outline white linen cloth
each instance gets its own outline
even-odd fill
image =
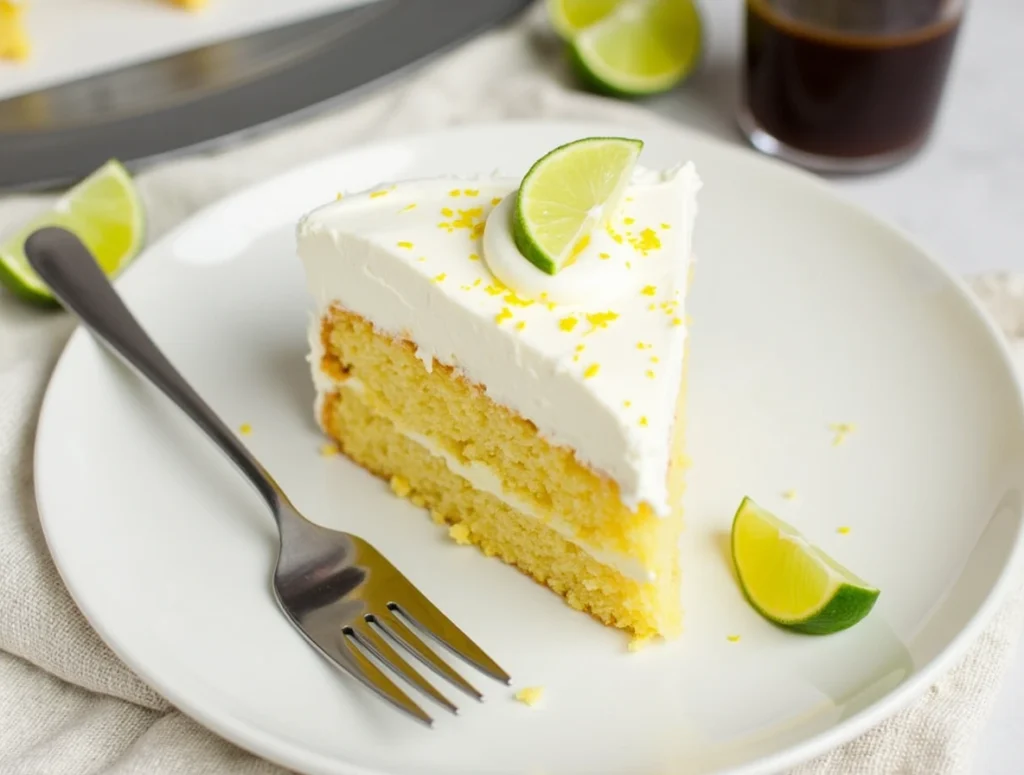
[[[50,371],[74,324],[67,314],[30,308],[0,290],[0,773],[7,775],[157,775],[177,773],[279,773],[283,770],[227,743],[178,712],[122,665],[89,627],[65,590],[44,544],[33,494],[32,468],[33,437],[41,399]],[[558,49],[541,37],[536,13],[469,44],[407,80],[357,104],[221,152],[193,156],[150,168],[138,176],[154,239],[198,209],[245,184],[267,178],[291,166],[368,141],[455,124],[525,117],[577,118],[620,122],[639,127],[661,121],[641,108],[572,91],[559,83]],[[889,773],[937,775],[967,771],[974,742],[991,704],[1024,622],[1024,595],[1010,598],[965,659],[911,707],[854,741],[799,769],[806,773]],[[1024,343],[1024,281],[989,276],[977,282],[975,288],[1011,338]],[[0,198],[0,226],[17,221],[46,204],[46,196]]]

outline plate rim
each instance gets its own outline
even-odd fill
[[[172,253],[167,247],[213,209],[245,197],[290,175],[299,176],[329,160],[455,135],[519,131],[574,131],[589,132],[627,129],[638,134],[654,132],[681,142],[714,146],[716,151],[794,177],[840,207],[853,212],[900,240],[956,291],[956,297],[984,327],[1014,388],[1018,412],[1024,420],[1024,380],[1017,371],[1009,340],[960,276],[948,269],[932,250],[902,227],[883,219],[816,175],[702,131],[659,119],[637,128],[615,120],[566,120],[514,119],[442,127],[426,132],[409,132],[377,140],[370,139],[329,154],[284,169],[268,177],[250,183],[198,209],[151,244],[146,245],[139,257]],[[92,630],[135,675],[178,710],[214,734],[251,753],[283,767],[355,775],[398,775],[392,772],[328,757],[262,732],[228,714],[217,714],[194,702],[121,646],[68,582],[45,515],[44,476],[40,476],[49,409],[56,391],[54,387],[67,367],[70,352],[91,336],[86,327],[79,322],[66,342],[48,378],[36,422],[32,459],[35,500],[46,546],[64,586]],[[1014,578],[1024,567],[1024,520],[1018,520],[1011,549],[1001,570],[979,606],[947,645],[910,677],[866,707],[822,731],[760,759],[714,771],[720,775],[765,775],[800,765],[858,737],[910,705],[955,664],[975,642],[1007,596]],[[117,287],[144,262],[135,260],[113,284]]]

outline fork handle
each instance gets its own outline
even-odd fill
[[[281,506],[288,501],[281,489],[215,413],[178,372],[137,322],[83,243],[72,233],[62,228],[46,227],[34,232],[25,242],[24,251],[30,265],[63,305],[77,315],[96,337],[134,366],[192,419],[207,434],[247,477],[270,506],[276,519],[280,519]]]

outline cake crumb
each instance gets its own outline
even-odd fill
[[[438,525],[446,525],[447,521],[445,517],[441,512],[437,510],[431,509],[429,512],[430,517],[433,522]]]
[[[469,536],[470,532],[468,528],[465,524],[460,522],[453,525],[449,528],[449,535],[458,545],[469,545],[470,543]]]
[[[856,430],[856,426],[852,423],[833,423],[828,426],[830,431],[834,434],[832,442],[832,446],[838,446],[844,443],[847,436]]]
[[[412,489],[408,480],[400,476],[391,476],[390,482],[390,486],[393,492],[398,496],[404,498],[408,496]]]
[[[426,502],[424,498],[420,494],[413,492],[408,496],[408,500],[414,505],[421,508],[426,508]]]
[[[329,457],[337,455],[340,451],[338,447],[335,443],[324,443],[319,450],[319,454],[324,457]]]
[[[727,636],[727,640],[732,643],[740,642],[741,636],[737,634],[731,634]]]
[[[846,535],[851,532],[851,528],[848,526],[840,526],[837,530],[838,533],[842,535]]]
[[[653,640],[653,636],[635,636],[627,643],[627,648],[629,652],[634,653],[641,651],[650,645]]]
[[[522,688],[514,694],[515,699],[522,703],[532,707],[538,705],[542,698],[544,693],[544,688],[540,686]]]
[[[248,423],[244,423],[239,426],[239,433],[242,435],[250,435],[252,432],[252,426]]]
[[[781,493],[781,496],[784,500],[792,502],[796,501],[798,497],[796,490],[790,489]]]

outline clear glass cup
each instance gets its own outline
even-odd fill
[[[928,140],[939,106],[964,11],[964,0],[746,0],[746,43],[739,125],[753,146],[763,152],[820,172],[868,172],[886,168],[910,158]]]

